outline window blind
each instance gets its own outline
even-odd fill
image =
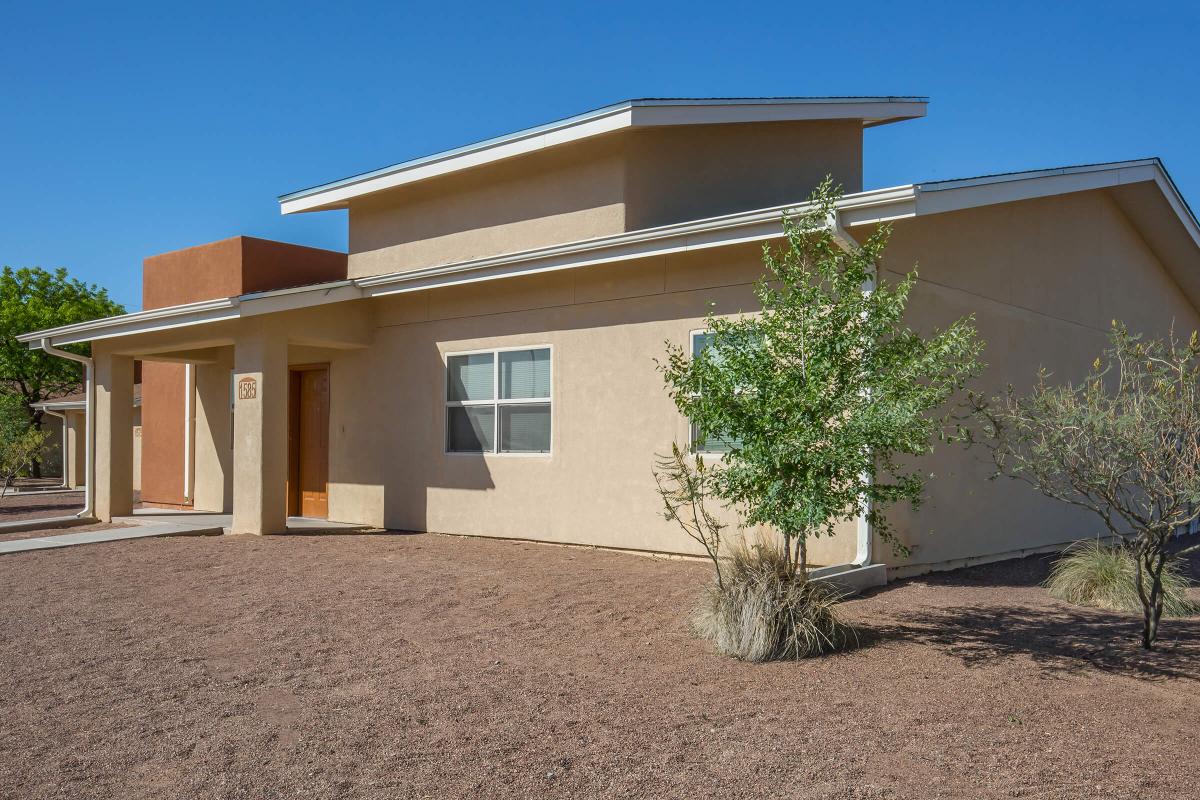
[[[483,353],[448,357],[447,361],[448,369],[448,399],[452,401],[487,401],[495,399],[494,384],[493,353]]]
[[[505,400],[511,399],[550,398],[550,351],[546,349],[532,349],[500,352],[499,361],[501,390],[500,399]]]

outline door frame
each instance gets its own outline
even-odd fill
[[[308,371],[324,370],[327,375],[327,406],[326,411],[328,415],[332,388],[328,379],[331,373],[330,364],[326,361],[321,363],[288,364],[288,388],[287,425],[288,431],[287,442],[286,511],[287,516],[300,516],[301,506],[301,495],[299,487],[300,455],[301,446],[300,435],[300,386],[301,374]],[[328,500],[328,463],[330,456],[329,431],[326,431],[326,482],[325,493]]]

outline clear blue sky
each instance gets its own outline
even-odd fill
[[[139,307],[142,257],[241,233],[339,249],[346,248],[343,212],[280,217],[275,197],[286,192],[518,129],[631,97],[758,95],[928,95],[929,118],[871,130],[866,136],[866,186],[871,187],[1023,169],[1159,155],[1194,208],[1200,206],[1200,3],[802,3],[479,3],[20,3],[4,0],[0,12],[0,264],[66,267],[75,275],[106,286],[132,310]]]

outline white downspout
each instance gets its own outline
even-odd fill
[[[39,348],[49,354],[80,363],[84,365],[85,421],[85,488],[84,507],[75,517],[94,517],[94,465],[95,457],[94,448],[95,436],[94,413],[94,362],[92,358],[65,351],[53,346],[48,338],[42,338],[39,342]]]
[[[856,553],[852,566],[863,567],[871,565],[873,560],[873,532],[866,513],[862,513],[857,520]],[[835,243],[846,252],[858,252],[859,244],[842,225],[838,209],[834,207],[829,216],[827,223]],[[865,281],[862,288],[865,295],[874,292],[876,282],[876,275],[874,271]],[[863,473],[861,477],[864,484],[869,484],[871,480],[870,473]]]
[[[66,414],[53,411],[44,408],[42,413],[59,418],[62,424],[61,443],[60,447],[62,466],[62,482],[59,488],[68,488],[67,448],[68,436],[68,426]]]
[[[185,504],[192,502],[192,474],[193,424],[194,364],[185,364],[184,431],[183,454],[183,498]]]

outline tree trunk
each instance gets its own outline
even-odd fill
[[[1145,587],[1145,565],[1147,557],[1144,551],[1140,547],[1136,557],[1135,585],[1143,610],[1142,647],[1147,650],[1152,650],[1157,626],[1152,622],[1153,608]]]

